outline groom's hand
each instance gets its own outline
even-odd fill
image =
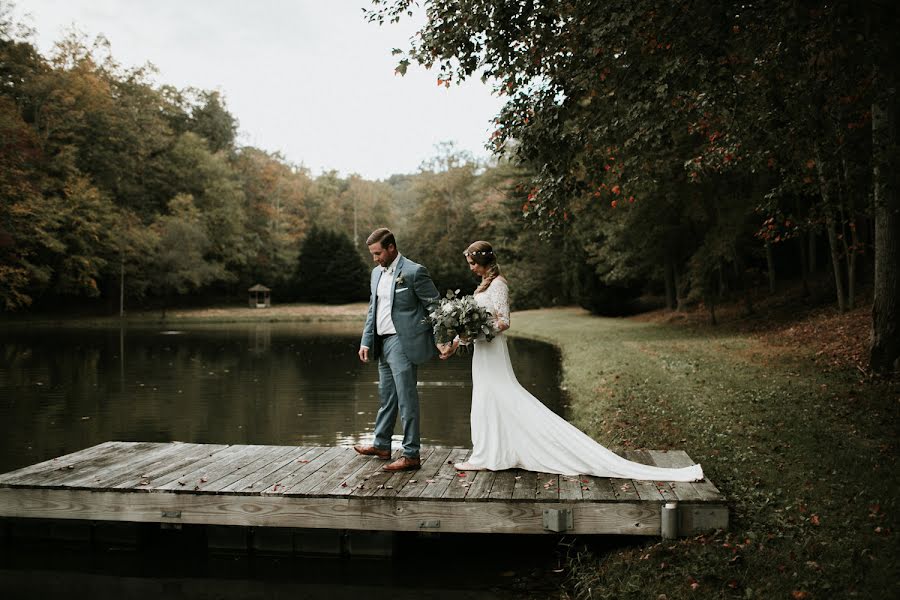
[[[440,359],[445,360],[451,357],[455,352],[459,344],[458,340],[454,340],[452,343],[444,344],[439,344],[438,348],[440,352]]]
[[[369,348],[362,346],[359,348],[358,355],[360,360],[366,364],[369,360]]]

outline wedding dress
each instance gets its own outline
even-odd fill
[[[498,470],[517,468],[531,471],[570,475],[584,475],[657,481],[698,481],[704,477],[700,465],[678,468],[663,468],[636,463],[623,458],[601,445],[546,407],[517,381],[511,364],[505,335],[501,332],[490,341],[476,339],[472,362],[472,386],[471,427],[473,451],[467,462],[471,467]],[[484,291],[475,295],[476,302],[488,310],[505,325],[509,325],[509,298],[507,282],[498,278]]]

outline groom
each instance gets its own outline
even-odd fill
[[[361,362],[378,359],[380,404],[375,424],[375,440],[372,446],[354,445],[355,452],[388,460],[391,454],[391,440],[398,409],[400,414],[403,430],[403,456],[382,468],[386,471],[406,471],[420,468],[419,401],[417,391],[417,367],[437,354],[431,326],[426,317],[439,303],[439,294],[426,268],[400,255],[392,232],[384,227],[374,231],[366,240],[369,251],[378,266],[372,271],[370,285],[370,302],[358,354]]]

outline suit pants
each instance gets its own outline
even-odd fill
[[[389,449],[398,411],[400,416],[403,430],[403,454],[408,457],[418,458],[420,450],[419,402],[417,390],[417,366],[408,359],[396,334],[383,339],[378,365],[380,402],[375,424],[375,447],[382,449]]]

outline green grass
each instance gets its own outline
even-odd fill
[[[563,382],[571,398],[571,421],[602,443],[612,447],[679,448],[688,451],[731,502],[731,528],[669,543],[650,538],[627,542],[614,551],[596,555],[586,550],[570,554],[567,584],[560,597],[593,598],[900,598],[897,558],[897,414],[900,385],[866,380],[857,370],[825,372],[812,361],[813,348],[777,349],[746,333],[593,317],[575,308],[516,312],[513,325],[515,334],[552,342],[562,350]]]

